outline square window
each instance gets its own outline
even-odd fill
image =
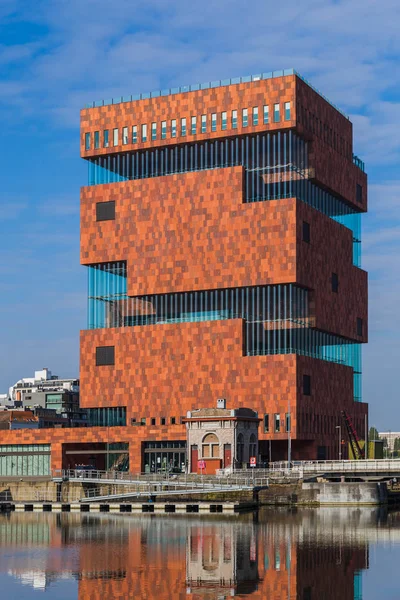
[[[191,119],[191,135],[195,135],[196,133],[197,124],[197,120],[196,116],[192,116]]]
[[[90,143],[91,137],[90,133],[86,133],[85,136],[85,150],[89,150],[90,148]]]
[[[291,119],[291,103],[289,102],[285,102],[284,107],[284,111],[285,119],[286,121]]]
[[[128,144],[128,127],[123,127],[122,134],[123,139],[123,143],[124,145]]]
[[[339,285],[338,275],[336,273],[332,273],[331,282],[332,292],[337,293],[338,293],[338,289]]]
[[[131,418],[131,424],[135,424],[136,422],[136,418]]]
[[[146,142],[147,140],[147,124],[142,124],[141,129],[141,140],[142,142]]]
[[[231,119],[232,129],[236,129],[237,127],[237,110],[233,110],[231,115]]]
[[[286,413],[285,423],[286,425],[286,432],[290,432],[291,430],[291,417],[289,413]]]
[[[310,243],[310,224],[307,222],[303,221],[302,236],[303,234],[303,241],[307,243]]]
[[[278,104],[274,104],[274,123],[276,123],[280,121],[280,107],[279,102]]]
[[[167,133],[167,123],[166,121],[162,121],[161,126],[161,139],[166,139]]]
[[[269,416],[270,415],[266,414],[264,416],[264,431],[265,433],[269,432]]]
[[[221,115],[221,128],[222,130],[226,130],[227,128],[227,112],[222,112]]]
[[[214,113],[211,116],[211,128],[212,132],[215,132],[217,129],[217,115],[218,114]]]
[[[264,124],[268,124],[269,122],[269,107],[268,105],[264,105],[263,110],[263,118]]]
[[[108,146],[109,148],[109,130],[104,130],[103,135],[103,147],[107,148]]]
[[[258,120],[259,116],[258,107],[253,107],[253,126],[259,125],[258,124]]]
[[[206,115],[202,115],[201,118],[201,133],[206,133],[207,127],[207,117]]]
[[[151,140],[154,141],[157,139],[157,125],[154,121],[151,126]]]
[[[274,429],[275,433],[281,432],[280,431],[280,414],[277,414],[277,412],[274,416]]]
[[[115,220],[115,201],[109,201],[107,202],[100,202],[96,203],[96,221],[100,221]]]
[[[356,198],[357,202],[361,204],[363,200],[363,186],[357,183],[356,186]]]
[[[186,136],[186,118],[182,118],[181,121],[181,136]]]
[[[311,396],[311,376],[309,375],[303,374],[303,395]]]
[[[243,127],[247,127],[248,125],[248,110],[249,109],[246,108],[242,109],[242,125]]]
[[[171,120],[171,137],[174,138],[176,137],[177,133],[177,122],[174,118],[174,120]]]
[[[136,125],[132,127],[132,143],[135,144],[137,143],[138,139],[138,132],[137,127]]]
[[[166,419],[165,417],[161,417],[161,425],[165,425],[166,423]]]
[[[96,347],[96,366],[100,366],[115,365],[115,346],[104,346],[102,347]]]
[[[118,137],[119,137],[118,133],[119,133],[117,128],[114,128],[113,131],[113,147],[118,146]]]
[[[98,149],[100,146],[100,133],[99,131],[95,131],[94,136],[94,145],[95,149]]]
[[[358,317],[357,318],[357,335],[359,336],[363,336],[363,319]]]

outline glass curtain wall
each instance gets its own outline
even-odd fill
[[[310,310],[310,292],[293,284],[261,286],[131,297],[127,296],[127,275],[126,262],[98,264],[89,268],[89,312],[88,329],[138,326],[233,319],[239,318],[244,320],[245,334],[245,355],[299,354],[352,367],[355,375],[355,395],[361,399],[361,362],[360,345],[340,337],[314,329],[315,320]]]
[[[50,445],[2,445],[0,448],[0,476],[46,476],[50,475],[50,466],[51,450]]]
[[[228,138],[221,140],[215,140],[143,150],[128,153],[100,156],[88,161],[89,169],[89,185],[118,182],[186,172],[235,166],[243,166],[245,170],[245,201],[249,202],[296,197],[352,230],[354,245],[353,255],[355,266],[361,266],[361,237],[360,214],[339,199],[317,187],[309,179],[308,144],[295,134],[290,131]]]

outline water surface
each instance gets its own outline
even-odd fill
[[[0,516],[0,597],[9,600],[57,599],[80,600],[136,599],[159,600],[167,599],[220,600],[230,598],[308,600],[400,600],[400,513],[378,509],[322,508],[306,510],[266,509],[258,513],[224,518],[216,515],[202,516],[113,515],[17,513]]]

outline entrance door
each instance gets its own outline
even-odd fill
[[[230,467],[232,463],[232,459],[231,444],[224,444],[224,468]]]
[[[196,445],[192,445],[191,448],[191,472],[193,473],[197,473],[198,461],[198,446]]]

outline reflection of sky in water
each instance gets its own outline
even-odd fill
[[[251,599],[356,600],[392,600],[400,598],[400,585],[397,571],[400,560],[400,514],[369,508],[356,509],[323,508],[315,510],[290,511],[273,509],[260,511],[258,522],[251,514],[225,519],[194,516],[190,518],[110,515],[30,514],[0,515],[0,594],[3,599],[31,600],[42,595],[59,600],[104,600],[122,598],[220,600],[234,597]]]

